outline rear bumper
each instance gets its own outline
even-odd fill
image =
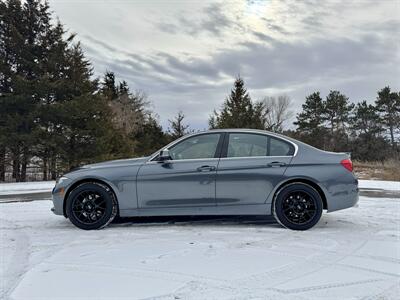
[[[357,206],[359,199],[359,195],[358,180],[354,178],[354,182],[350,184],[341,185],[336,188],[331,194],[332,195],[327,195],[328,207],[328,212],[331,212],[352,207]]]

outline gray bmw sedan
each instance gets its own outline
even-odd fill
[[[135,216],[206,215],[273,215],[280,224],[287,228],[298,230],[305,230],[314,226],[319,220],[323,210],[330,212],[354,206],[358,200],[358,182],[352,172],[352,162],[347,154],[322,151],[294,139],[266,131],[245,129],[224,129],[192,134],[183,137],[167,145],[149,157],[117,160],[83,166],[66,174],[58,179],[52,193],[54,206],[52,210],[56,215],[63,215],[78,227],[86,230],[102,228],[107,225],[118,215],[122,217]]]

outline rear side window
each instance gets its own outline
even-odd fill
[[[270,141],[269,156],[290,156],[294,155],[294,146],[291,144],[282,140],[276,138],[270,137]]]
[[[264,135],[259,134],[243,133],[230,133],[227,148],[227,152],[226,157],[251,157],[274,156],[292,156],[294,153],[294,146],[288,142],[275,138]]]
[[[244,157],[263,156],[267,156],[267,140],[268,140],[267,136],[262,135],[252,134],[233,133],[229,135],[229,140],[227,152],[227,157]]]

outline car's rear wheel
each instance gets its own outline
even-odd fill
[[[99,229],[108,225],[115,217],[117,213],[117,203],[114,195],[110,188],[102,184],[95,182],[87,182],[79,185],[71,191],[68,197],[66,205],[67,215],[71,222],[78,227],[85,230]]]
[[[275,197],[272,209],[275,217],[278,222],[285,227],[294,230],[306,230],[316,225],[321,217],[323,209],[323,204],[321,196],[314,188],[309,185],[302,183],[292,183],[285,186],[279,190]]]

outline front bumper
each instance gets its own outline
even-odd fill
[[[59,215],[64,215],[64,204],[65,194],[67,190],[71,181],[69,178],[65,178],[62,183],[58,184],[53,188],[52,193],[52,197],[53,207],[51,210],[54,214]]]
[[[59,193],[55,194],[54,192],[52,195],[53,207],[51,210],[54,214],[59,215],[63,215],[63,206],[64,196]]]

